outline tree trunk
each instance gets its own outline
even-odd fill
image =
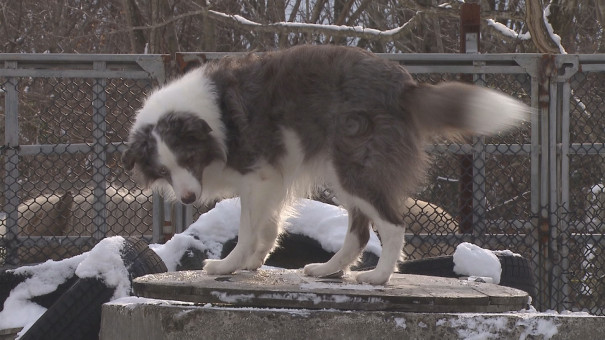
[[[595,1],[597,8],[598,19],[601,27],[605,27],[605,0],[597,0]],[[598,52],[604,53],[605,51],[605,34],[601,35],[601,40]]]
[[[542,0],[534,0],[530,1],[526,1],[526,23],[531,34],[532,40],[540,53],[555,54],[560,53],[558,46],[553,40],[547,29],[543,16],[543,11]]]
[[[135,27],[141,26],[141,21],[142,23],[140,12],[136,5],[135,0],[122,0],[122,5],[124,12],[126,23],[130,28]],[[145,46],[146,42],[145,37],[143,31],[139,30],[130,30],[128,33],[130,44],[129,53],[143,53]]]
[[[574,28],[577,23],[573,18],[577,18],[578,8],[577,0],[553,0],[550,4],[550,13],[548,20],[557,34],[562,37],[572,37],[576,35]],[[577,39],[571,39],[566,41],[566,46],[571,48],[572,51],[577,49],[573,46]]]

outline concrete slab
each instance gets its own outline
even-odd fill
[[[239,307],[290,308],[383,311],[445,312],[477,312],[486,313],[519,310],[528,305],[528,294],[523,291],[493,284],[466,281],[458,279],[404,274],[394,274],[387,286],[375,286],[359,284],[351,277],[335,278],[315,278],[304,276],[300,270],[260,270],[252,272],[244,271],[231,275],[212,276],[200,271],[188,271],[164,273],[149,275],[135,279],[132,285],[136,296],[184,301],[204,304],[208,303]]]
[[[191,303],[130,297],[114,301],[103,306],[100,340],[129,340],[134,339],[157,340],[216,339],[287,339],[291,340],[314,339],[552,339],[564,339],[601,340],[605,331],[605,317],[532,313],[426,313],[370,311],[290,309],[237,307],[224,307],[207,304],[202,306]]]

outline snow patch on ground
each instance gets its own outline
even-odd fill
[[[492,251],[484,249],[471,243],[463,242],[457,246],[456,250],[453,256],[454,264],[454,272],[460,275],[484,277],[491,277],[494,283],[499,284],[502,270],[500,262],[497,256]]]

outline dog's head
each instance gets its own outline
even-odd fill
[[[183,203],[190,204],[199,200],[202,195],[202,177],[204,169],[213,161],[222,159],[220,144],[211,133],[212,129],[207,122],[193,113],[183,112],[170,112],[161,116],[155,124],[148,124],[142,125],[131,132],[128,148],[123,152],[122,161],[125,169],[132,172],[134,180],[143,187],[158,189],[173,195]]]

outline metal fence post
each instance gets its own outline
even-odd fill
[[[569,242],[572,236],[568,219],[570,210],[570,203],[569,199],[570,185],[569,181],[570,175],[569,157],[570,139],[570,105],[572,94],[570,79],[579,69],[579,60],[577,56],[563,55],[558,55],[555,61],[558,70],[556,79],[559,86],[560,94],[558,102],[559,116],[558,122],[560,126],[558,130],[559,135],[557,141],[561,146],[558,155],[559,174],[557,178],[558,196],[559,204],[558,219],[559,233],[557,242],[558,248],[557,259],[560,266],[558,289],[556,293],[559,304],[556,305],[557,309],[570,309],[569,301],[570,289],[570,279]]]
[[[20,188],[19,179],[19,149],[19,124],[18,113],[19,109],[18,78],[14,77],[9,77],[6,84],[5,105],[5,124],[4,167],[5,171],[4,186],[4,193],[6,217],[5,223],[7,232],[5,236],[6,240],[6,254],[5,263],[11,265],[15,265],[19,263],[19,258],[18,253],[19,243],[17,237],[19,232],[18,221],[18,207],[20,203],[18,192]],[[8,69],[17,69],[17,61],[6,61],[4,66]]]
[[[94,213],[93,224],[95,228],[93,235],[93,240],[98,240],[104,238],[107,234],[107,221],[106,196],[107,176],[109,172],[107,165],[107,154],[106,150],[107,144],[106,133],[107,129],[106,118],[107,113],[106,106],[106,93],[107,79],[103,78],[95,78],[93,83],[92,92],[92,118],[93,154],[92,169],[93,173],[92,180],[94,184],[93,197],[93,207]],[[96,60],[93,64],[93,70],[106,70],[106,62]]]
[[[459,156],[461,172],[460,181],[460,196],[459,200],[460,214],[460,219],[459,227],[462,233],[474,233],[474,224],[476,217],[474,202],[476,202],[475,191],[475,180],[473,177],[476,163],[474,163],[475,151],[472,155],[463,155]],[[466,3],[461,5],[460,14],[460,53],[478,53],[480,44],[480,6],[477,4],[470,4]],[[473,76],[462,74],[461,80],[471,83],[473,82]]]

